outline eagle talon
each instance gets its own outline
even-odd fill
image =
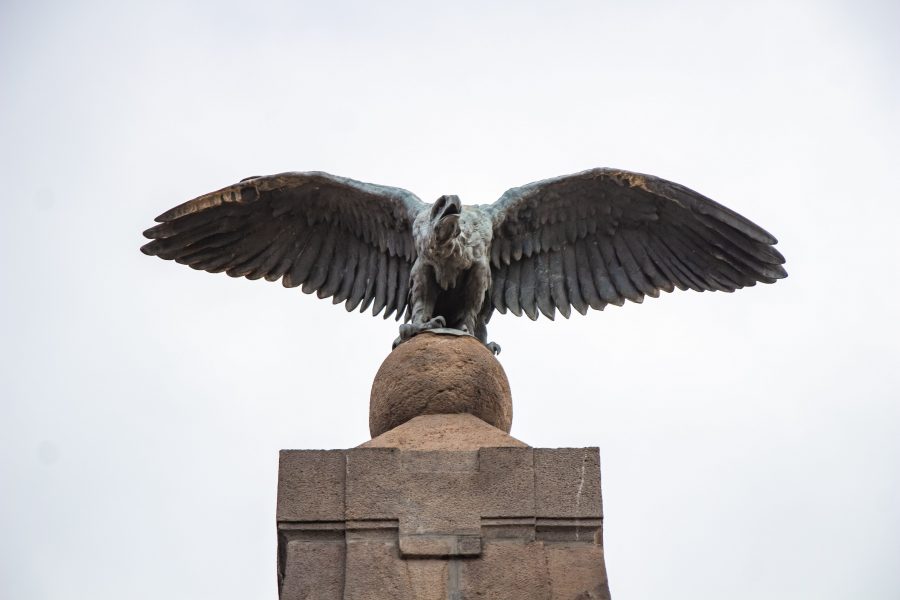
[[[446,328],[446,319],[442,316],[439,315],[426,322],[421,325],[422,331],[431,329]]]
[[[500,345],[495,342],[489,342],[484,345],[495,355],[499,355],[501,349]]]
[[[400,325],[399,330],[399,337],[394,340],[393,347],[394,349],[401,343],[408,340],[421,333],[428,330],[444,328],[447,322],[443,316],[437,316],[423,323],[405,323]]]

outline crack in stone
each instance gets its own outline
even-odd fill
[[[585,481],[586,467],[588,458],[588,454],[584,452],[581,467],[580,480],[576,496],[576,518],[580,518],[580,507],[582,494]],[[576,524],[576,541],[580,541],[580,526]]]

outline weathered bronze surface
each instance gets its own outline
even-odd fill
[[[283,285],[345,303],[347,310],[372,308],[373,315],[405,317],[396,344],[428,329],[448,327],[469,332],[498,353],[499,345],[487,341],[486,326],[495,310],[536,319],[540,313],[553,320],[556,310],[568,318],[572,307],[581,313],[668,292],[675,288],[729,292],[758,282],[771,283],[786,276],[783,257],[774,247],[776,238],[741,215],[681,185],[647,175],[603,167],[510,189],[492,205],[463,206],[457,196],[443,196],[430,206],[404,189],[368,184],[320,172],[301,172],[251,178],[179,205],[157,217],[158,224],[143,233],[152,240],[141,251],[203,270],[252,279],[282,280]]]

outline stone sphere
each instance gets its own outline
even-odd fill
[[[508,379],[500,364],[489,349],[472,336],[439,334],[424,332],[401,344],[388,355],[375,376],[370,397],[370,433],[373,438],[420,415],[469,413],[505,432],[510,432],[512,420],[512,402]]]

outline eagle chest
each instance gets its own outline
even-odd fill
[[[427,259],[435,274],[435,278],[439,286],[444,290],[448,290],[457,287],[460,283],[463,275],[472,267],[473,261],[471,255],[467,256],[464,252],[454,252],[447,255],[441,255],[431,254]]]

